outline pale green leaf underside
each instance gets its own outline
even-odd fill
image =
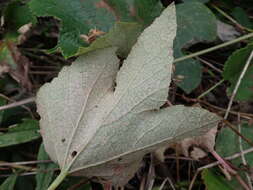
[[[68,169],[70,173],[74,172],[88,177],[93,176],[99,176],[111,181],[114,185],[121,185],[131,178],[138,168],[140,162],[145,154],[154,150],[160,146],[187,137],[201,134],[217,124],[218,117],[200,108],[187,108],[183,106],[175,106],[163,109],[159,109],[165,102],[167,98],[171,76],[171,70],[173,62],[172,49],[177,27],[174,4],[165,10],[160,17],[155,20],[153,24],[142,33],[123,65],[118,72],[119,62],[115,54],[116,48],[100,49],[80,57],[74,62],[72,66],[63,68],[58,77],[53,82],[42,87],[39,92],[37,99],[38,111],[41,116],[41,129],[46,150],[54,161],[58,162],[62,169]]]

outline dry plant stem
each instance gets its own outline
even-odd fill
[[[152,190],[154,183],[155,179],[155,175],[154,162],[154,157],[151,153],[151,160],[149,169],[148,174],[146,179],[145,190]]]
[[[246,190],[250,190],[249,186],[245,183],[241,177],[237,174],[235,177],[239,183],[241,186],[242,184],[242,187]]]
[[[34,161],[30,161],[18,162],[6,162],[0,161],[0,167],[5,166],[20,165],[27,165],[32,164],[47,163],[52,163],[52,161],[50,160],[38,160]]]
[[[199,56],[213,51],[230,45],[234,44],[249,38],[253,37],[253,33],[248,33],[250,34],[245,35],[230,41],[220,44],[216,46],[214,46],[210,48],[188,55],[175,59],[174,62],[175,63],[186,60],[187,59],[193,58]]]
[[[177,159],[178,158],[180,160],[195,161],[194,159],[186,157],[182,157],[172,156],[165,156],[165,159]]]
[[[253,57],[253,51],[252,51],[243,69],[241,73],[234,89],[231,97],[229,102],[227,110],[225,114],[224,119],[227,119],[229,112],[233,103],[233,101],[240,85],[241,83],[241,81],[245,74],[248,68]]]
[[[197,57],[198,61],[199,59],[200,61],[208,66],[219,73],[222,73],[223,71],[216,67],[212,65],[212,64],[205,60],[199,57]]]
[[[224,123],[228,125],[229,128],[239,136],[246,142],[250,145],[253,146],[253,142],[247,138],[242,135],[236,128],[236,127],[229,122],[230,121],[224,120],[223,121]]]
[[[177,182],[180,182],[180,170],[179,172],[180,165],[178,157],[179,157],[179,153],[178,150],[179,150],[177,147],[176,152],[176,172],[177,176],[176,174],[177,178]]]
[[[79,188],[83,185],[87,183],[89,181],[86,179],[84,179],[80,181],[76,184],[75,184],[66,190],[75,190]]]
[[[239,28],[243,31],[244,30],[252,32],[252,30],[247,28],[243,26],[239,23],[233,18],[225,12],[216,6],[217,5],[212,4],[212,7],[215,9],[222,15],[229,20]]]
[[[168,180],[168,178],[166,178],[162,183],[159,189],[160,190],[162,190],[163,189],[165,185]],[[173,188],[173,190],[174,190],[174,189]]]
[[[205,169],[211,168],[220,164],[220,163],[221,162],[218,161],[214,162],[205,166],[198,168],[195,174],[192,179],[190,184],[188,190],[191,190],[193,186],[196,179],[196,178],[201,171]],[[239,157],[243,154],[245,155],[246,154],[253,152],[253,147],[250,148],[239,153],[237,153],[231,156],[223,158],[225,159],[223,160],[232,160]]]
[[[35,175],[38,173],[36,172],[26,172],[24,173],[18,174],[18,176],[26,176]],[[5,175],[0,175],[0,178],[4,178],[12,176],[14,174],[3,174]]]
[[[213,90],[218,86],[224,82],[226,80],[223,79],[217,83],[210,88],[206,91],[202,93],[202,94],[197,97],[197,99],[199,99],[205,96]]]
[[[162,183],[160,187],[159,186],[159,190],[162,190],[164,187],[167,181],[168,181],[172,189],[172,190],[176,190],[176,189],[173,184],[171,180],[169,180],[171,179],[167,177]]]
[[[196,102],[200,103],[205,104],[205,105],[210,107],[221,111],[222,112],[226,112],[226,109],[213,105],[203,100],[194,98],[190,98],[180,94],[176,93],[175,93],[176,95],[181,97],[187,101]],[[236,114],[240,113],[241,117],[242,117],[248,120],[252,120],[253,118],[253,114],[249,113],[240,112],[232,111],[229,112],[229,113],[234,115],[238,115]]]
[[[0,106],[0,111],[10,109],[15,107],[22,106],[24,105],[35,101],[35,97],[30,97],[32,98],[29,98],[19,101],[12,103],[2,106]]]
[[[245,166],[247,166],[247,162],[245,158],[245,156],[242,152],[243,152],[242,139],[239,135],[239,148],[241,153],[242,153],[241,156],[242,164]],[[253,189],[250,176],[249,175],[246,171],[245,174],[248,182],[248,186],[250,190],[253,190]],[[241,124],[240,118],[240,114],[238,114],[238,124],[239,122],[238,126],[238,130],[241,134],[241,126],[240,122]]]
[[[3,94],[0,93],[0,97],[1,97],[11,102],[16,102],[16,101],[8,97]],[[35,118],[31,110],[29,110],[31,109],[24,105],[20,106],[22,107],[28,111],[33,119],[35,119]]]
[[[246,119],[251,120],[253,119],[253,114],[240,112],[232,111],[229,112],[229,113],[234,115],[238,115],[239,112],[241,116],[242,117]],[[198,100],[198,102],[202,103],[215,109],[219,110],[223,112],[226,112],[226,109],[213,105],[207,102],[202,100]]]
[[[20,169],[28,171],[37,171],[37,169],[32,167],[24,166],[11,163],[11,164],[7,162],[1,161],[0,162],[0,166],[3,165],[8,166],[12,168]]]
[[[171,179],[168,177],[167,179],[170,185],[173,190],[176,190],[176,188],[175,188],[173,183]]]
[[[39,173],[47,173],[52,171],[56,172],[54,171],[59,171],[59,169],[55,169],[41,170],[37,169],[36,171],[30,172],[25,172],[18,174],[18,176],[22,176],[35,175]],[[13,173],[11,174],[6,174],[0,175],[0,178],[5,178],[10,176],[14,174]]]

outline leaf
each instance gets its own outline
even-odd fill
[[[160,15],[163,8],[161,2],[158,0],[135,0],[134,2],[134,6],[135,10],[134,11],[136,15],[135,15],[140,22],[147,26],[148,25],[157,17]]]
[[[11,32],[17,35],[17,30],[22,26],[31,22],[34,23],[36,23],[36,19],[32,14],[27,4],[19,0],[15,0],[9,4],[4,13],[5,24],[6,22],[7,24],[7,28],[8,32]],[[10,35],[9,33],[8,35]]]
[[[17,176],[18,175],[13,175],[9,176],[2,184],[1,183],[0,190],[13,190],[16,182]]]
[[[194,1],[184,3],[176,5],[177,13],[177,20],[178,26],[177,35],[174,44],[174,54],[175,58],[178,58],[184,56],[183,48],[186,48],[190,46],[199,42],[209,42],[215,40],[217,27],[216,23],[216,19],[212,12],[202,3]],[[179,75],[184,77],[182,81],[178,82],[177,85],[181,88],[187,93],[189,93],[197,87],[201,81],[202,72],[200,67],[199,61],[192,59],[187,59],[187,60],[179,62],[175,64],[176,67],[175,76]]]
[[[36,181],[37,185],[36,186],[36,190],[47,190],[47,189],[53,178],[54,170],[52,170],[58,167],[53,163],[39,163],[38,166],[39,170],[46,171],[48,172],[39,172],[36,175]],[[46,152],[45,151],[44,146],[45,145],[41,144],[38,155],[38,159],[36,160],[49,160],[49,158]]]
[[[108,33],[101,37],[95,40],[91,45],[87,47],[83,47],[79,48],[79,50],[77,54],[78,55],[84,54],[95,50],[113,46],[118,47],[117,54],[118,55],[123,58],[127,57],[128,54],[132,47],[135,43],[138,37],[142,30],[142,26],[141,25],[137,23],[125,22],[117,22],[115,25]]]
[[[206,186],[208,190],[234,190],[234,188],[232,188],[228,181],[226,181],[224,177],[218,174],[216,174],[211,170],[213,169],[204,169],[201,174],[202,178],[203,179]]]
[[[233,17],[243,26],[248,27],[246,28],[251,28],[251,29],[253,28],[253,24],[247,14],[245,10],[240,7],[235,7],[232,12]]]
[[[228,93],[231,94],[236,85],[236,84],[241,73],[245,65],[250,54],[253,49],[253,44],[250,44],[244,48],[235,51],[227,60],[224,66],[223,76],[225,80],[228,80],[231,84],[231,85],[228,90]],[[253,61],[247,70],[246,73],[242,79],[236,95],[234,99],[242,101],[252,100],[253,96],[253,79],[252,81],[253,73]]]
[[[28,142],[39,138],[40,136],[39,131],[38,133],[39,128],[38,127],[38,122],[35,120],[27,119],[23,121],[23,123],[18,124],[14,126],[9,127],[8,132],[4,133],[5,134],[0,134],[0,147],[5,147],[22,143]]]
[[[239,136],[229,128],[222,128],[222,130],[220,131],[216,141],[216,145],[215,147],[217,152],[220,156],[225,157],[233,155],[239,152],[241,152],[240,149]],[[241,133],[245,138],[249,139],[253,139],[253,134],[252,125],[250,126],[244,123],[241,127]],[[248,167],[253,165],[253,153],[251,152],[252,153],[245,154],[245,159],[247,163]],[[238,158],[231,161],[234,166],[238,168],[242,168],[243,166],[242,162],[241,157]],[[239,190],[243,188],[234,177],[232,180],[228,182],[230,183]],[[248,143],[243,140],[242,141],[242,150],[246,150],[250,148],[252,147]],[[242,179],[246,179],[246,177],[244,173],[244,169],[238,170],[238,174],[241,175]]]
[[[129,22],[138,21],[142,23],[147,25],[151,23],[155,17],[159,15],[162,9],[161,3],[157,0],[137,0],[133,1],[117,0],[87,0],[83,1],[75,0],[65,0],[64,2],[60,0],[47,0],[43,1],[37,0],[32,0],[29,4],[31,9],[35,15],[40,16],[53,16],[61,20],[62,26],[58,42],[57,48],[61,49],[64,56],[69,57],[75,55],[78,51],[79,47],[84,47],[89,45],[79,36],[82,35],[87,35],[91,29],[98,29],[99,31],[108,32],[111,27],[113,26],[116,21]]]
[[[85,46],[85,43],[80,37],[81,34],[88,34],[90,29],[94,29],[96,28],[105,32],[109,30],[117,19],[112,9],[108,8],[107,4],[103,1],[99,0],[87,0],[83,1],[75,0],[42,0],[44,1],[36,0],[31,0],[29,3],[30,8],[36,16],[53,16],[61,20],[62,27],[61,29],[57,47],[61,49],[64,56],[67,57],[71,56],[76,53],[80,46]]]
[[[175,106],[163,109],[158,109],[166,102],[170,82],[173,59],[172,53],[173,40],[176,34],[176,19],[174,4],[166,9],[159,18],[141,34],[137,42],[132,49],[128,57],[118,72],[119,62],[115,54],[115,48],[107,48],[88,53],[80,57],[69,67],[64,67],[57,78],[42,87],[37,94],[37,103],[38,111],[41,116],[40,124],[45,148],[52,159],[59,164],[62,170],[62,176],[66,172],[88,177],[97,176],[102,178],[115,185],[123,185],[132,177],[138,168],[143,156],[159,147],[171,142],[190,136],[200,135],[210,128],[216,125],[219,120],[217,116],[199,108],[189,108],[182,106]],[[116,86],[114,91],[114,85],[116,79]]]

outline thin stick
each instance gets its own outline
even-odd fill
[[[31,97],[20,101],[15,102],[2,106],[0,106],[0,111],[10,109],[15,107],[22,106],[24,105],[35,101],[35,97]]]
[[[47,163],[52,163],[52,161],[50,160],[38,160],[34,161],[30,161],[16,162],[6,162],[0,161],[0,167],[5,166],[20,165],[27,165],[32,164]]]
[[[196,58],[211,68],[219,73],[222,73],[223,71],[213,65],[207,61],[199,57]]]
[[[228,121],[226,120],[221,121],[225,123],[226,123],[229,128],[239,136],[246,142],[250,145],[253,146],[253,142],[249,139],[245,137],[237,130],[235,126]]]
[[[249,29],[244,27],[233,18],[225,12],[216,6],[217,5],[212,4],[212,7],[216,9],[219,13],[229,20],[239,28],[242,30],[243,30],[252,31],[250,30]]]
[[[220,164],[220,163],[221,162],[217,161],[215,162],[214,162],[205,166],[198,168],[189,186],[188,190],[191,190],[196,179],[196,178],[201,171],[205,169],[211,168]],[[248,149],[241,152],[240,152],[228,157],[225,157],[224,160],[232,160],[239,157],[243,154],[245,155],[246,154],[253,152],[253,147],[252,147]]]
[[[241,81],[245,74],[248,68],[253,57],[253,51],[252,51],[242,71],[240,75],[236,85],[234,89],[228,105],[228,107],[224,117],[225,121],[227,119],[228,115],[234,100],[236,94],[241,83]]]
[[[245,173],[248,183],[247,185],[250,190],[253,190],[253,189],[250,176],[249,175],[246,171]],[[242,153],[241,156],[242,164],[245,166],[247,166],[247,162],[245,158],[245,155]],[[239,135],[239,147],[241,153],[242,151],[243,153],[242,139]],[[238,127],[238,131],[241,133],[240,114],[238,114],[238,124],[239,122]]]
[[[13,164],[14,163],[7,165],[5,165],[13,168],[22,169],[28,171],[37,171],[37,168],[30,167],[21,165]],[[0,161],[0,165],[2,163],[3,164],[7,164],[7,162]]]
[[[197,99],[199,99],[203,97],[209,93],[213,90],[218,86],[224,82],[226,80],[223,79],[221,80],[210,88],[206,91],[202,93],[202,94],[197,97]]]
[[[167,177],[162,183],[160,187],[159,186],[159,190],[162,190],[163,189],[165,185],[168,180]]]
[[[1,97],[11,102],[16,102],[16,101],[8,97],[1,93],[0,92],[0,97]],[[31,109],[24,105],[20,106],[22,107],[29,112],[32,118],[34,119],[34,116],[31,110],[29,110]]]
[[[230,45],[234,44],[246,39],[253,37],[253,33],[248,33],[250,34],[245,35],[230,41],[220,44],[216,46],[214,46],[210,48],[188,55],[175,59],[174,62],[175,63],[186,60],[187,59],[193,58],[199,56],[213,51]]]
[[[230,114],[237,115],[239,113],[246,119],[252,120],[251,119],[253,118],[253,114],[247,113],[242,112],[230,111]],[[198,102],[202,103],[215,109],[219,110],[223,112],[226,112],[226,109],[216,106],[202,100],[198,100]]]

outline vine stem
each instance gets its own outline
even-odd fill
[[[247,70],[250,65],[251,62],[253,58],[253,51],[251,51],[250,56],[249,56],[247,61],[239,77],[235,87],[232,93],[228,106],[227,110],[225,114],[224,119],[226,120],[229,114],[229,112],[231,108],[235,97],[240,85],[242,80],[245,75]]]
[[[221,80],[210,88],[206,91],[197,97],[197,99],[199,99],[205,96],[214,89],[225,81],[223,78],[222,80]]]
[[[68,168],[64,168],[66,169],[62,169],[60,173],[57,177],[49,187],[47,190],[54,190],[58,187],[68,174]]]
[[[174,62],[175,63],[186,60],[187,59],[199,56],[210,52],[227,46],[234,44],[246,39],[253,37],[253,33],[248,33],[250,34],[245,35],[230,41],[217,45],[207,49],[205,49],[201,51],[188,55],[175,59]]]

